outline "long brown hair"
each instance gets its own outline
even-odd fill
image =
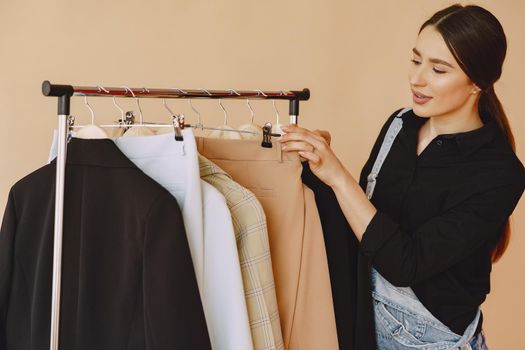
[[[449,49],[464,72],[481,90],[478,106],[478,111],[483,122],[495,121],[511,147],[515,152],[515,143],[508,119],[500,102],[494,90],[494,83],[500,78],[503,64],[506,55],[507,43],[504,31],[500,23],[492,13],[481,7],[474,5],[463,6],[459,4],[455,4],[437,12],[421,26],[419,33],[428,25],[432,25],[442,36]],[[510,221],[506,222],[504,234],[500,236],[497,244],[492,251],[492,261],[495,262],[499,260],[507,248],[510,238]]]

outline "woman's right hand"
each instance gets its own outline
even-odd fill
[[[285,152],[297,152],[303,158],[308,160],[311,170],[318,178],[329,186],[333,187],[343,181],[344,181],[347,171],[330,147],[331,136],[328,132],[319,130],[313,131],[300,127],[294,124],[282,127],[284,133],[277,141],[282,143],[282,150]]]

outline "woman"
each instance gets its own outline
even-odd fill
[[[296,152],[308,162],[313,173],[333,189],[343,213],[360,243],[360,251],[370,259],[377,349],[487,349],[482,329],[482,318],[479,309],[490,289],[491,264],[499,259],[507,246],[509,235],[508,219],[525,188],[525,170],[514,152],[514,141],[506,116],[492,86],[500,77],[506,50],[506,38],[500,23],[491,13],[481,7],[454,5],[436,13],[421,26],[415,46],[408,80],[413,94],[413,108],[401,114],[402,126],[396,137],[386,137],[394,142],[380,154],[387,154],[373,190],[364,191],[371,172],[390,125],[397,118],[398,110],[387,120],[362,171],[359,184],[329,148],[330,136],[327,132],[311,131],[292,125],[286,127],[280,141],[285,152]]]

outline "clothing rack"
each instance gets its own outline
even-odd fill
[[[209,99],[248,99],[289,100],[289,107],[290,123],[297,124],[299,113],[299,102],[308,100],[311,92],[306,88],[301,91],[270,91],[222,90],[188,89],[131,88],[123,87],[79,86],[51,84],[47,79],[42,85],[42,91],[45,96],[58,97],[58,149],[56,163],[55,216],[54,227],[53,278],[52,293],[50,350],[59,350],[59,332],[61,277],[62,257],[63,221],[63,207],[67,142],[68,117],[70,113],[70,101],[73,96],[118,97],[127,98],[156,98]]]

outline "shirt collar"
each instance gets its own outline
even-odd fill
[[[127,168],[135,168],[136,166],[122,153],[111,139],[88,139],[72,138],[67,145],[67,155],[66,164],[75,165],[90,165],[106,167]],[[56,163],[56,158],[51,162],[52,163]]]
[[[455,138],[460,150],[465,157],[475,152],[483,146],[493,140],[498,136],[502,136],[495,121],[490,121],[481,127],[475,130],[470,131],[461,133],[453,134],[442,135],[442,137],[447,138]]]
[[[231,178],[231,176],[214,163],[205,157],[200,154],[198,156],[199,161],[200,173],[200,177],[204,177],[217,174],[221,174]]]
[[[471,131],[449,134],[441,134],[435,137],[439,138],[455,140],[462,155],[464,156],[468,156],[475,152],[483,146],[498,137],[502,137],[496,122],[491,120],[479,128]],[[428,118],[420,117],[416,115],[411,111],[402,116],[404,125],[419,130],[424,123],[428,120]],[[416,132],[415,134],[417,139],[418,132]]]

